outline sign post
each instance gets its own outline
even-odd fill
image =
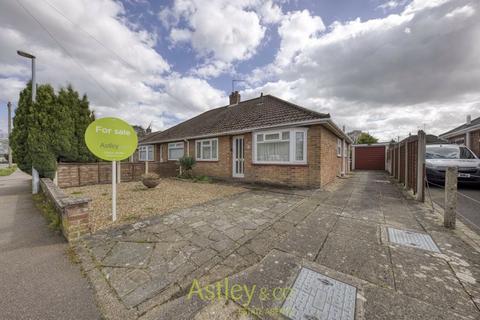
[[[112,161],[112,220],[116,221],[117,217],[116,206],[116,198],[117,162],[125,159],[131,156],[137,148],[138,140],[135,130],[127,123],[121,119],[108,117],[98,119],[91,123],[87,128],[85,132],[85,141],[88,148],[94,155],[103,160]]]

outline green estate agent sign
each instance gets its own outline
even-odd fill
[[[91,123],[87,128],[85,132],[85,141],[88,148],[94,155],[104,160],[111,161],[117,161],[125,159],[132,155],[135,151],[137,147],[138,139],[135,131],[127,122],[117,118],[108,117],[98,119]]]

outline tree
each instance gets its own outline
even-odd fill
[[[31,174],[32,164],[38,171],[40,176],[53,178],[58,161],[90,161],[95,160],[94,156],[90,153],[85,145],[84,138],[85,129],[94,119],[93,113],[89,110],[88,101],[85,95],[81,100],[76,92],[70,85],[65,89],[61,88],[58,97],[51,86],[47,84],[38,86],[36,102],[32,104],[31,99],[31,82],[21,93],[14,119],[14,127],[11,135],[13,156],[20,169]]]
[[[358,136],[357,140],[357,144],[371,144],[379,142],[377,141],[379,140],[368,133],[364,132],[363,132]]]
[[[95,117],[93,113],[89,108],[89,104],[87,96],[85,95],[80,99],[79,94],[70,85],[65,88],[61,88],[58,94],[58,101],[60,109],[67,114],[72,115],[66,124],[72,127],[72,134],[69,136],[71,148],[65,153],[60,154],[60,160],[67,162],[88,162],[95,161],[95,157],[91,154],[86,145],[84,139],[84,134],[86,129],[91,122],[95,120]]]

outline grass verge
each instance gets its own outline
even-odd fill
[[[16,165],[12,165],[11,167],[1,168],[0,169],[0,176],[8,176],[14,172],[16,171],[17,167]]]
[[[33,199],[36,206],[41,212],[47,220],[49,228],[55,231],[61,231],[61,217],[58,215],[53,206],[46,198],[41,192],[37,194],[33,195]]]

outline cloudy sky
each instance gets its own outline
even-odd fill
[[[115,116],[143,126],[153,123],[154,129],[164,129],[206,110],[227,104],[233,78],[246,80],[235,85],[245,99],[257,96],[261,92],[275,95],[312,109],[330,113],[339,126],[368,131],[384,140],[414,132],[425,127],[429,133],[440,133],[464,122],[466,115],[480,116],[480,0],[266,0],[184,0],[162,1],[130,0],[1,0],[0,8],[0,130],[6,131],[6,101],[11,100],[16,108],[19,92],[31,76],[29,61],[16,55],[17,48],[37,55],[37,82],[50,83],[56,88],[71,84],[79,91],[87,94],[98,117]]]

